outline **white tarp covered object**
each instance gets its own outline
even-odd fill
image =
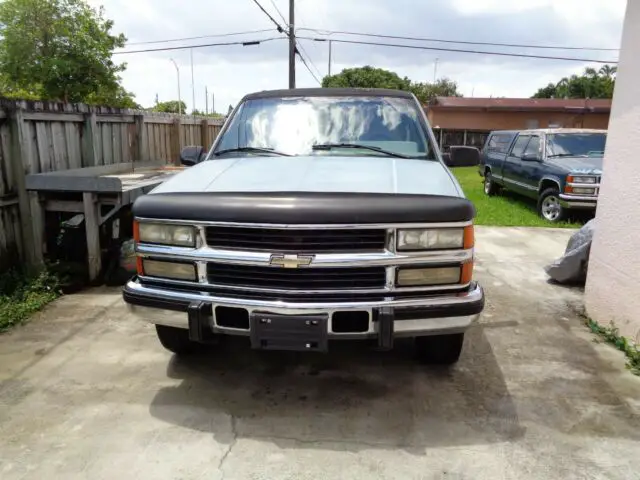
[[[590,249],[595,225],[595,218],[588,222],[577,232],[572,235],[566,248],[564,255],[545,268],[546,273],[554,280],[560,283],[567,284],[584,284],[586,281]]]

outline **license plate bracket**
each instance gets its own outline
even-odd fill
[[[328,314],[285,315],[265,312],[251,312],[250,317],[251,344],[253,349],[272,350],[309,351],[328,351],[328,336],[327,332]]]

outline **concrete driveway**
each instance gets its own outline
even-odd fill
[[[469,332],[461,362],[450,371],[423,367],[412,361],[410,344],[399,344],[392,353],[378,353],[345,344],[328,356],[255,353],[242,343],[186,360],[177,360],[159,346],[152,327],[129,319],[117,289],[98,289],[60,299],[26,326],[0,337],[0,479],[13,479],[286,479],[386,478],[409,479],[640,479],[640,380],[624,370],[623,356],[607,346],[595,344],[571,306],[580,304],[581,292],[548,284],[542,266],[562,253],[571,232],[558,230],[478,228],[477,276],[486,289],[488,304],[480,324]]]

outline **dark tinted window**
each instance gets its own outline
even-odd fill
[[[409,156],[433,158],[426,131],[419,121],[421,113],[414,101],[404,98],[377,96],[351,96],[329,97],[313,96],[307,97],[264,98],[247,100],[233,117],[218,144],[215,151],[241,147],[259,147],[295,155],[378,155],[370,150],[347,149],[313,150],[315,144],[353,143],[376,147]]]
[[[487,147],[487,152],[500,153],[507,153],[507,152],[514,136],[506,134],[493,134],[489,140]]]
[[[516,141],[511,152],[511,155],[520,158],[530,138],[530,136],[519,136]]]
[[[551,134],[547,136],[547,157],[560,156],[578,156],[603,155],[607,138],[605,133],[559,133],[557,134]]]
[[[540,143],[540,137],[536,136],[532,136],[526,148],[524,153],[527,154],[533,154],[537,156],[539,156]]]

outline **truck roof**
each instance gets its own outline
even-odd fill
[[[392,97],[412,99],[413,95],[411,92],[391,89],[369,88],[300,88],[298,89],[288,89],[261,91],[249,94],[244,97],[242,101],[255,99],[311,96],[315,97],[338,96],[369,96]]]
[[[550,134],[555,133],[607,133],[607,129],[598,129],[576,128],[542,128],[540,129],[509,130],[495,130],[490,132],[493,133],[529,134],[542,133]]]

